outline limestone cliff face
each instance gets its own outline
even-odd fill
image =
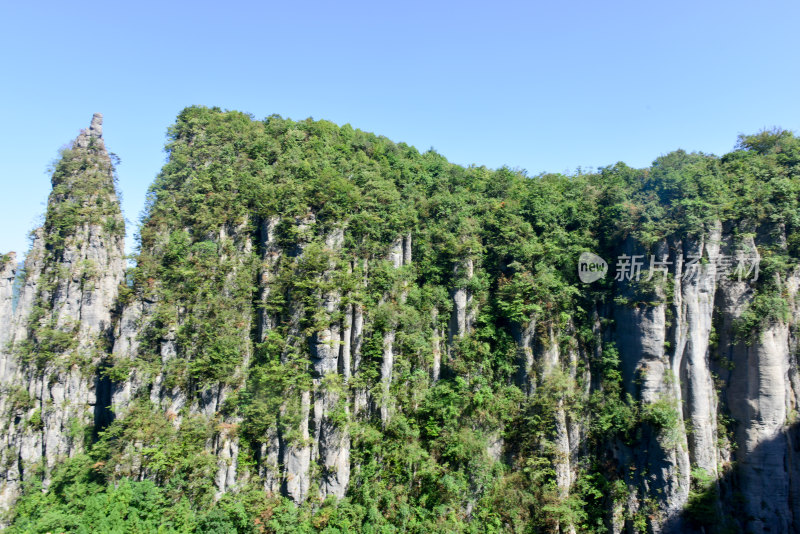
[[[110,384],[109,403],[116,418],[123,421],[130,411],[137,406],[137,402],[148,401],[154,410],[166,415],[176,429],[196,417],[213,428],[205,444],[205,449],[215,460],[216,465],[212,474],[218,497],[235,486],[241,479],[238,466],[240,444],[236,432],[238,418],[233,414],[223,413],[223,407],[229,396],[247,385],[245,374],[251,356],[252,348],[249,337],[253,316],[250,309],[241,309],[231,318],[236,324],[230,339],[241,351],[237,365],[230,369],[226,380],[211,380],[202,384],[187,384],[174,374],[175,368],[183,369],[191,347],[183,346],[179,338],[180,332],[190,324],[197,311],[187,310],[187,306],[180,306],[170,322],[165,324],[156,337],[150,333],[158,321],[157,314],[174,303],[150,299],[141,295],[134,295],[121,308],[111,344],[111,359],[118,368],[124,369],[124,373]],[[242,270],[247,271],[254,243],[241,225],[220,228],[210,235],[215,251],[219,251],[226,270],[220,288],[223,298],[231,298],[236,289],[235,280]],[[146,369],[134,365],[135,360],[144,352],[155,351],[157,365]],[[126,446],[126,454],[135,458],[144,443]],[[147,470],[141,470],[134,478],[143,479],[150,476]],[[142,338],[148,338],[147,344],[142,343]]]
[[[567,294],[548,300],[532,282],[503,312],[501,287],[524,275],[558,288],[554,277],[533,278],[534,267],[515,260],[513,247],[487,254],[497,231],[484,231],[466,248],[455,238],[436,249],[424,245],[442,231],[436,217],[376,231],[376,217],[326,212],[327,196],[315,204],[262,209],[271,188],[253,205],[241,207],[246,192],[226,181],[232,174],[258,177],[244,185],[279,182],[287,168],[309,181],[332,171],[327,167],[312,172],[293,150],[307,133],[292,130],[283,141],[288,167],[272,169],[279,157],[267,138],[254,150],[235,136],[254,135],[238,118],[213,135],[234,137],[223,151],[189,118],[170,146],[171,159],[151,192],[136,266],[125,279],[122,219],[114,187],[112,162],[102,139],[102,116],[96,115],[55,167],[45,224],[36,231],[21,274],[13,253],[0,258],[0,403],[0,508],[12,506],[24,481],[40,475],[46,489],[59,462],[82,451],[105,428],[118,432],[107,470],[115,475],[163,481],[159,466],[148,464],[153,439],[195,441],[201,479],[214,481],[209,501],[253,487],[300,504],[347,497],[382,465],[396,460],[390,447],[358,450],[366,442],[395,438],[420,444],[440,432],[457,395],[483,398],[459,435],[448,435],[447,447],[417,447],[409,464],[391,466],[398,480],[424,464],[428,479],[396,483],[411,492],[435,486],[451,460],[469,471],[446,513],[469,519],[499,479],[509,486],[531,484],[521,473],[539,472],[550,515],[545,522],[551,532],[580,532],[581,522],[563,509],[578,494],[605,507],[601,522],[610,532],[702,532],[691,512],[701,490],[715,497],[708,511],[726,528],[750,532],[800,532],[800,505],[798,332],[800,271],[764,270],[760,283],[735,268],[789,250],[787,231],[782,224],[712,221],[695,235],[670,235],[646,246],[631,237],[613,245],[615,254],[643,258],[641,277],[619,277],[577,307]],[[621,376],[619,402],[630,421],[614,421],[615,433],[597,427],[595,408],[604,401],[608,364]],[[502,399],[523,411],[512,422],[489,415],[502,387],[514,391]],[[155,437],[124,430],[153,418],[164,424]],[[583,495],[588,473],[614,490]],[[364,143],[362,160],[385,155]],[[356,177],[343,171],[345,198]],[[485,471],[472,473],[470,461],[478,457]],[[15,279],[21,288],[16,308],[12,304]],[[503,201],[485,210],[494,213],[506,208]],[[299,180],[285,197],[308,184]]]
[[[0,331],[0,358],[4,358],[0,364],[0,376],[6,376],[6,369],[9,363],[7,359],[8,356],[6,348],[11,332],[10,326],[13,319],[13,287],[17,272],[16,254],[12,252],[0,258],[0,292],[0,325],[4,325]]]
[[[759,532],[796,532],[800,527],[796,504],[800,488],[796,462],[798,373],[797,369],[798,271],[774,281],[790,306],[787,315],[755,323],[743,331],[743,315],[755,305],[757,272],[745,272],[760,261],[759,251],[786,243],[781,228],[759,228],[751,238],[732,225],[716,222],[700,237],[664,240],[649,251],[630,239],[617,250],[622,256],[647,258],[639,281],[621,279],[613,285],[618,302],[608,310],[601,307],[595,329],[600,337],[618,348],[624,387],[641,406],[643,423],[629,443],[617,443],[609,450],[623,474],[629,496],[621,508],[609,511],[608,528],[617,533],[633,528],[632,518],[645,515],[653,532],[700,531],[686,516],[692,488],[700,475],[714,480],[712,491],[720,497],[718,512],[738,511],[719,521],[734,531]],[[592,356],[560,347],[551,327],[542,327],[534,318],[512,329],[517,346],[518,385],[532,396],[554,371],[570,373],[573,384],[597,384],[588,374],[573,382],[582,372],[591,374],[591,368],[579,369],[575,364]],[[570,421],[569,412],[559,405],[554,410],[555,424],[550,438],[558,452],[554,466],[559,489],[566,494],[577,477],[576,464],[586,460],[585,421]],[[664,261],[663,270],[650,276],[647,263],[650,255]],[[741,511],[737,500],[747,503]],[[562,532],[574,527],[562,524]]]
[[[725,365],[715,368],[722,381],[721,400],[735,421],[730,431],[736,447],[734,451],[723,450],[722,459],[733,461],[736,467],[733,477],[725,483],[744,495],[744,511],[748,520],[745,528],[753,532],[797,531],[800,523],[796,504],[800,495],[800,470],[796,461],[797,432],[795,427],[799,393],[796,334],[798,326],[797,290],[800,273],[796,269],[785,278],[768,273],[789,304],[788,313],[772,318],[764,328],[754,332],[732,332],[730,328],[753,303],[758,291],[743,281],[728,278],[720,284],[715,304],[720,311],[722,325],[717,355]],[[749,237],[735,254],[750,252],[764,246],[785,246],[784,228],[760,228],[754,239]]]
[[[16,254],[12,252],[0,258],[1,263],[0,268],[0,382],[5,389],[16,369],[16,364],[9,346],[12,333],[11,326],[13,319],[13,287],[17,272]],[[0,400],[0,410],[6,412],[9,400],[8,395],[1,395]]]
[[[794,505],[798,481],[793,449],[792,410],[796,410],[798,389],[795,345],[790,332],[795,331],[798,317],[795,310],[780,318],[763,321],[742,332],[742,314],[753,306],[757,291],[753,272],[743,278],[735,269],[760,263],[759,248],[774,246],[784,240],[782,233],[762,228],[755,237],[736,237],[733,226],[716,223],[701,238],[665,241],[657,246],[654,254],[669,261],[665,276],[652,291],[625,281],[619,287],[627,302],[614,308],[615,338],[621,354],[624,381],[630,393],[642,402],[643,410],[675,409],[672,425],[667,429],[654,417],[643,429],[642,439],[634,448],[622,447],[620,463],[633,463],[648,476],[633,475],[628,478],[629,485],[656,497],[654,531],[676,532],[692,528],[681,515],[688,503],[692,477],[699,470],[717,480],[717,490],[723,496],[721,509],[734,509],[736,494],[748,504],[735,527],[750,532],[796,531],[799,524]],[[783,279],[778,276],[775,281],[792,306],[796,306],[796,272]],[[645,253],[631,243],[619,252],[631,255]],[[643,501],[642,493],[634,501],[638,507]]]
[[[10,320],[6,291],[8,270],[4,270],[0,309],[5,363],[2,377],[4,393],[3,471],[2,504],[7,507],[18,493],[20,482],[33,477],[40,468],[46,488],[52,470],[62,459],[83,450],[85,437],[107,408],[98,368],[111,340],[112,314],[119,286],[124,276],[124,224],[116,195],[112,162],[104,146],[101,114],[95,114],[88,129],[81,133],[55,166],[44,226],[34,232],[34,242],[25,262],[24,281],[15,312]]]
[[[664,287],[658,286],[652,294],[638,290],[634,282],[625,282],[619,287],[627,303],[615,307],[616,337],[621,357],[624,383],[628,392],[641,402],[644,410],[657,409],[676,415],[669,428],[659,427],[660,422],[648,424],[643,427],[641,441],[636,447],[622,451],[621,462],[641,466],[641,471],[629,476],[629,483],[640,491],[636,496],[636,503],[641,502],[650,494],[660,495],[658,502],[658,517],[663,520],[678,516],[687,502],[690,488],[690,464],[683,431],[683,418],[680,410],[681,400],[675,385],[679,383],[677,368],[670,352],[670,322],[667,317],[675,312],[669,308]],[[630,243],[623,252],[632,257],[645,255]],[[660,243],[654,255],[660,258],[668,254],[667,243]]]

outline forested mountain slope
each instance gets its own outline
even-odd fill
[[[659,158],[646,170],[619,163],[590,174],[529,176],[512,170],[454,166],[439,155],[326,121],[256,120],[242,113],[193,106],[184,110],[169,131],[168,161],[151,187],[132,268],[123,267],[123,224],[99,114],[56,164],[46,221],[35,233],[15,310],[12,304],[17,265],[13,255],[4,256],[0,282],[1,498],[10,532],[431,532],[800,532],[798,322],[800,315],[800,140],[781,129],[740,137],[736,150],[721,157],[678,151]],[[608,262],[607,276],[587,284],[579,278],[579,256],[590,251]]]

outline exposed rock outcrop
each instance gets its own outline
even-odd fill
[[[149,194],[136,267],[125,274],[122,218],[115,190],[112,160],[104,145],[101,116],[96,114],[55,166],[45,225],[36,230],[21,274],[13,253],[0,258],[0,509],[12,505],[26,481],[40,475],[45,491],[58,464],[87,450],[87,437],[112,451],[96,468],[113,483],[122,478],[202,486],[204,504],[242,490],[263,489],[271,505],[286,497],[316,521],[324,500],[349,498],[347,512],[375,519],[379,531],[382,512],[417,515],[403,529],[453,523],[455,530],[478,517],[494,528],[575,533],[589,523],[612,532],[707,532],[712,526],[750,532],[800,532],[800,467],[798,451],[800,272],[796,265],[798,231],[776,214],[722,221],[723,213],[636,231],[642,193],[646,207],[673,197],[615,177],[532,180],[507,170],[467,169],[450,172],[435,154],[420,155],[411,149],[324,124],[252,120],[240,114],[191,108],[170,133],[170,160]],[[562,255],[589,248],[640,262],[641,271],[581,286]],[[590,197],[598,216],[573,217],[579,197]],[[617,231],[604,233],[602,215],[626,212]],[[567,191],[571,196],[565,213],[547,211]],[[762,280],[741,265],[766,262]],[[186,453],[198,462],[171,478]]]
[[[113,308],[124,273],[124,224],[115,190],[113,166],[102,137],[102,115],[95,114],[88,130],[83,130],[55,167],[44,226],[35,231],[33,244],[25,263],[25,278],[12,322],[3,322],[3,338],[11,345],[2,380],[7,394],[4,440],[1,446],[4,469],[0,502],[7,507],[19,491],[19,483],[35,475],[38,466],[42,467],[44,487],[48,486],[52,470],[62,459],[84,450],[83,430],[102,420],[107,396],[98,369],[111,337]]]
[[[0,257],[0,324],[5,325],[0,331],[0,347],[5,345],[11,332],[6,326],[11,324],[13,313],[13,286],[17,271],[16,253],[12,252],[4,256]]]

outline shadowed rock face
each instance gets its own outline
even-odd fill
[[[725,384],[721,395],[736,422],[733,432],[737,446],[731,457],[737,464],[730,485],[743,496],[744,506],[742,512],[747,530],[753,532],[797,532],[800,528],[800,518],[797,514],[798,484],[800,480],[800,468],[796,460],[796,432],[790,432],[787,427],[797,409],[797,397],[800,392],[797,374],[796,343],[790,331],[797,326],[780,322],[771,325],[742,343],[730,339],[730,333],[723,331],[721,346],[727,346],[726,356],[731,363],[731,368],[722,374]],[[749,296],[749,290],[736,282],[721,286],[718,306],[726,318],[739,316]],[[796,272],[785,282],[792,301],[797,298],[797,283],[800,273]]]
[[[660,401],[678,407],[679,431],[669,436],[646,427],[642,445],[623,453],[620,461],[646,467],[649,479],[631,477],[631,482],[657,492],[662,520],[653,526],[655,531],[674,532],[690,531],[698,525],[683,520],[689,503],[690,471],[698,468],[714,478],[725,476],[715,487],[725,486],[718,507],[730,520],[726,527],[751,532],[796,532],[800,527],[795,505],[800,472],[793,461],[796,451],[788,428],[790,411],[796,409],[798,391],[795,331],[797,323],[797,270],[780,282],[793,309],[788,323],[781,319],[752,332],[736,333],[736,324],[753,301],[755,290],[752,281],[715,275],[716,257],[724,253],[735,259],[782,240],[782,236],[764,232],[763,237],[736,239],[730,227],[715,223],[701,240],[663,243],[671,259],[679,266],[678,254],[704,256],[710,259],[693,277],[673,269],[673,293],[650,305],[617,306],[615,336],[620,352],[626,388],[645,406]],[[636,297],[630,287],[622,283],[621,292],[635,302]],[[636,253],[628,242],[625,254]]]

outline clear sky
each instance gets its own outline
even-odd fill
[[[28,249],[27,235],[43,214],[50,185],[46,169],[60,148],[88,126],[93,111],[105,114],[105,144],[122,159],[118,169],[130,249],[147,188],[164,162],[164,133],[182,107],[197,104],[247,111],[259,119],[274,113],[295,119],[322,118],[381,134],[424,150],[432,147],[455,163],[523,168],[534,174],[604,166],[620,160],[637,167],[647,166],[655,157],[678,148],[721,154],[733,149],[737,135],[775,126],[800,131],[800,1],[678,1],[416,2],[148,2],[4,2],[0,3],[0,101],[2,121],[0,132],[0,251]]]

